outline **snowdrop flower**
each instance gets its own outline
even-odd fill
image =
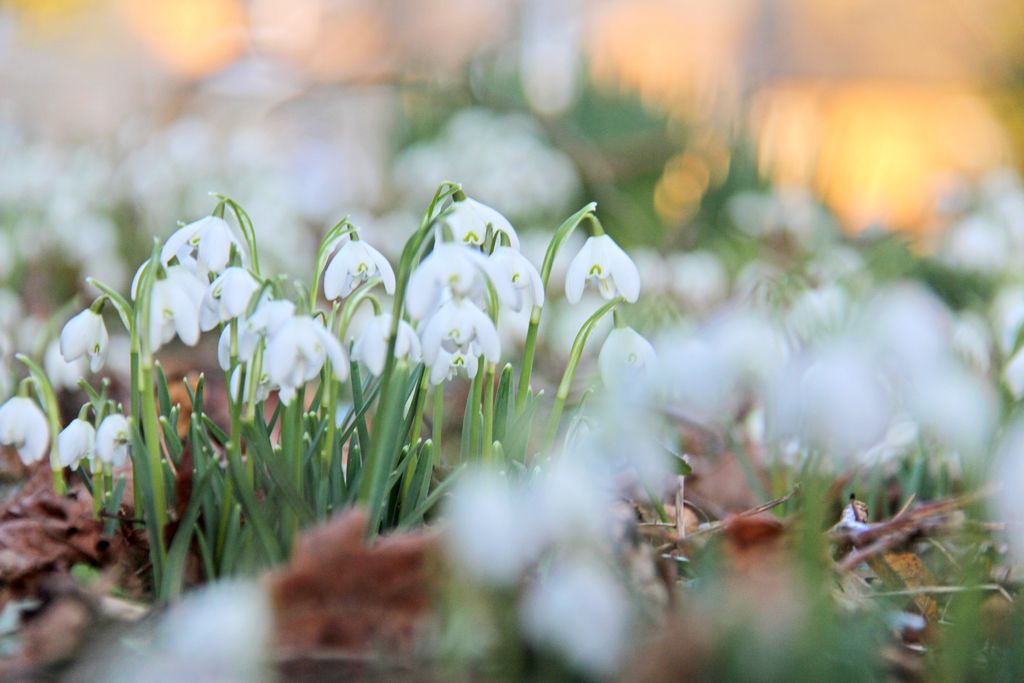
[[[233,244],[240,254],[244,253],[238,240],[225,220],[217,216],[209,215],[180,228],[168,238],[161,251],[160,258],[165,267],[175,256],[183,267],[203,278],[209,273],[220,273],[228,264]]]
[[[594,676],[606,676],[615,672],[623,657],[630,627],[630,601],[621,585],[598,564],[577,559],[559,561],[551,571],[529,586],[520,609],[520,619],[527,637],[537,645],[554,648],[576,668]]]
[[[1020,400],[1024,395],[1024,347],[1015,353],[1006,364],[1002,373],[1002,378],[1007,388],[1015,399]]]
[[[621,294],[627,301],[633,303],[638,299],[640,291],[640,278],[638,269],[625,251],[620,248],[610,236],[604,234],[588,238],[581,249],[572,260],[567,271],[565,288],[567,301],[574,304],[578,302],[587,283],[593,285],[605,300],[610,300]]]
[[[457,566],[470,574],[473,578],[497,585],[512,585],[518,580],[522,572],[537,558],[542,540],[535,532],[533,525],[524,522],[529,515],[522,492],[516,489],[506,477],[493,470],[476,469],[467,472],[456,488],[447,505],[446,516],[450,524],[446,538],[448,550],[456,560]]]
[[[500,342],[494,322],[473,303],[465,299],[452,299],[442,305],[427,324],[423,332],[423,356],[427,363],[432,364],[441,349],[451,352],[466,348],[473,343],[489,362],[497,362],[500,357]]]
[[[34,401],[25,397],[13,397],[0,406],[0,444],[15,448],[21,460],[26,466],[42,459],[49,444],[49,431],[46,416]]]
[[[199,316],[206,288],[200,280],[182,266],[172,266],[167,269],[167,278],[155,280],[152,289],[149,328],[149,337],[154,351],[172,340],[176,333],[186,345],[193,346],[198,342],[200,334]]]
[[[388,294],[393,294],[395,287],[395,274],[388,260],[377,250],[364,241],[348,239],[344,242],[333,257],[324,273],[324,293],[328,301],[348,296],[360,283],[376,276],[380,277]]]
[[[352,358],[365,364],[373,375],[381,375],[385,366],[392,316],[389,312],[374,316],[368,321],[352,348]],[[419,362],[422,355],[420,341],[412,327],[405,321],[399,321],[395,347],[395,357],[401,359],[407,358],[414,363]]]
[[[123,415],[115,413],[106,417],[99,426],[95,438],[95,452],[99,460],[114,467],[119,467],[127,461],[129,454],[129,445],[130,438],[128,422]]]
[[[95,456],[95,449],[96,431],[92,424],[82,419],[74,419],[58,436],[58,448],[61,466],[77,469],[82,459],[92,460]]]
[[[69,389],[74,390],[78,385],[79,380],[88,372],[88,364],[85,358],[81,357],[71,362],[66,361],[62,355],[59,347],[59,343],[55,340],[48,345],[44,354],[43,363],[45,371],[55,390]]]
[[[295,304],[286,300],[275,301],[267,300],[259,304],[255,312],[240,325],[238,331],[238,359],[242,362],[249,362],[255,353],[260,336],[271,336],[294,316]],[[230,328],[224,328],[218,343],[218,361],[223,370],[228,370],[230,366],[231,340]]]
[[[521,311],[525,303],[524,290],[529,292],[532,306],[542,307],[544,303],[544,287],[540,274],[531,262],[517,250],[511,247],[500,246],[495,249],[490,258],[491,263],[495,266],[492,270],[496,277],[505,279],[511,285],[510,289],[514,296],[512,300],[505,302],[512,311]]]
[[[91,309],[86,309],[70,319],[63,329],[60,336],[60,352],[65,361],[69,363],[85,356],[89,359],[90,370],[95,373],[102,369],[106,361],[109,348],[109,336],[102,316]]]
[[[457,374],[464,372],[469,379],[473,379],[478,371],[478,353],[474,345],[470,345],[466,350],[458,349],[450,353],[442,348],[438,350],[433,361],[429,363],[429,380],[432,386],[436,386],[447,380],[453,379]]]
[[[241,267],[229,267],[214,280],[206,289],[202,303],[200,326],[203,331],[209,331],[221,323],[235,319],[244,314],[254,293],[260,289],[260,283],[249,271]]]
[[[319,322],[308,316],[294,316],[268,339],[265,356],[265,368],[270,381],[280,387],[280,400],[287,406],[294,397],[298,387],[316,377],[320,372],[326,360],[330,359],[333,371],[338,380],[344,381],[348,374],[348,363],[340,343]]]
[[[656,361],[655,350],[651,344],[631,327],[615,328],[610,332],[601,349],[598,359],[599,370],[603,382],[610,387],[635,380],[637,375],[646,376],[650,375]]]
[[[1024,423],[1019,418],[1007,428],[1001,441],[991,478],[997,489],[995,500],[996,512],[999,519],[1009,523],[1007,528],[1012,554],[1019,561],[1024,558],[1024,496],[1020,495],[1019,482],[1024,480]]]
[[[406,308],[413,319],[420,320],[431,314],[441,302],[446,292],[457,298],[474,296],[483,297],[488,279],[490,279],[502,301],[512,301],[515,296],[505,278],[491,276],[492,265],[479,251],[457,244],[440,242],[420,264],[411,276],[406,297]]]
[[[489,227],[494,234],[501,233],[507,237],[512,248],[519,250],[519,237],[511,224],[504,216],[494,209],[470,198],[466,198],[460,201],[455,201],[443,219],[444,223],[452,232],[455,241],[470,246],[482,246]]]

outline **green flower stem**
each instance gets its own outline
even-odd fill
[[[540,273],[544,290],[546,291],[556,257],[561,247],[572,233],[583,221],[588,219],[600,229],[600,225],[593,213],[596,209],[596,203],[590,202],[564,221],[555,232],[545,254]],[[542,309],[536,306],[532,309],[516,398],[516,413],[521,414],[524,409],[528,395],[534,361],[538,330]]]
[[[102,463],[98,463],[100,467],[91,467],[92,476],[93,498],[93,519],[99,519],[102,509],[105,496],[104,472]]]
[[[156,518],[157,546],[162,557],[165,553],[164,528],[167,522],[166,495],[162,460],[161,439],[153,376],[154,366],[152,343],[146,336],[150,327],[152,290],[159,265],[159,241],[154,240],[152,255],[140,281],[137,299],[135,326],[135,340],[138,346],[138,374],[137,379],[138,403],[133,403],[132,410],[140,412],[149,469]]]
[[[516,413],[521,414],[525,406],[530,388],[530,383],[535,355],[538,332],[542,311],[542,307],[534,306],[532,310],[525,344],[522,364],[516,398]]]
[[[494,415],[494,389],[495,363],[487,362],[482,386],[483,394],[483,437],[482,452],[484,461],[490,461],[492,454]]]
[[[424,367],[416,400],[414,418],[406,441],[412,449],[420,439],[429,388],[429,374]],[[415,474],[416,460],[410,457],[403,482],[402,495],[404,500]]]
[[[444,396],[444,387],[443,383],[437,386],[434,391],[433,421],[432,428],[432,436],[434,459],[435,464],[440,462],[443,426]]]
[[[290,404],[285,408],[282,425],[283,455],[287,463],[291,465],[293,484],[301,496],[304,489],[302,483],[302,417],[304,406],[304,386],[300,386]],[[290,541],[296,537],[299,526],[298,512],[288,507],[284,513],[283,527],[286,539]]]
[[[431,226],[438,217],[437,208],[447,198],[461,189],[456,183],[444,182],[438,189],[421,222],[420,227],[405,244],[396,274],[396,286],[385,367],[381,377],[381,390],[374,425],[374,433],[369,452],[366,456],[358,499],[368,510],[370,515],[366,532],[369,536],[377,533],[386,501],[388,478],[399,449],[397,426],[404,410],[403,387],[408,368],[405,363],[398,364],[394,356],[398,326],[402,316],[405,291],[412,272],[423,255],[423,251],[427,243]]]
[[[619,304],[623,302],[623,298],[619,297],[600,307],[581,327],[574,341],[566,367],[557,390],[555,402],[549,420],[547,433],[544,444],[546,451],[550,448],[556,435],[563,410],[569,394],[574,376],[579,363],[587,340],[598,321]]]
[[[470,447],[467,453],[469,457],[477,458],[481,457],[481,452],[476,450],[481,437],[480,428],[477,417],[483,398],[484,374],[483,367],[486,362],[481,355],[478,360],[478,371],[472,382],[470,392],[466,403],[465,412],[469,416],[470,432],[468,436]],[[464,433],[463,438],[467,438]]]

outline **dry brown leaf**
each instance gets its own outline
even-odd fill
[[[430,569],[435,540],[433,535],[423,532],[400,534],[379,538],[369,544],[363,539],[367,518],[364,511],[352,510],[303,534],[288,566],[268,577],[267,581],[275,616],[276,642],[285,651],[306,651],[339,650],[356,653],[375,652],[384,647],[392,653],[408,652],[426,623],[431,602],[433,576]]]

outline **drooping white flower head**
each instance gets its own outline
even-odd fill
[[[0,407],[0,444],[15,448],[21,460],[26,466],[43,459],[49,444],[49,432],[46,416],[35,402],[25,397],[12,397]]]
[[[74,470],[78,468],[80,463],[84,459],[93,460],[96,456],[95,447],[96,431],[92,424],[82,419],[76,419],[71,421],[59,435],[58,444],[60,463],[63,467],[69,467]]]
[[[656,362],[656,354],[652,345],[631,327],[615,328],[610,332],[601,349],[598,360],[601,377],[606,386],[617,386],[624,382],[631,382],[641,377],[650,375]]]
[[[206,288],[196,276],[181,266],[172,266],[167,269],[167,278],[157,280],[153,283],[150,308],[149,333],[150,342],[154,351],[172,340],[176,333],[186,345],[193,346],[198,342],[200,335],[199,316]]]
[[[605,300],[610,300],[620,295],[628,302],[633,303],[638,299],[640,291],[640,277],[637,267],[626,253],[610,236],[605,234],[588,238],[581,249],[571,261],[566,276],[566,298],[571,303],[578,303],[587,284],[593,285]]]
[[[270,381],[280,387],[280,400],[287,406],[294,397],[298,387],[316,377],[328,358],[331,362],[332,370],[339,380],[344,381],[348,375],[348,362],[340,343],[316,320],[308,316],[293,316],[270,337],[265,351],[265,368]]]
[[[101,462],[117,467],[122,465],[128,460],[130,437],[128,420],[122,415],[116,413],[108,416],[102,421],[96,433],[95,440],[95,453]]]
[[[67,389],[73,390],[78,387],[79,380],[87,374],[89,368],[86,358],[82,357],[70,362],[66,361],[61,353],[58,342],[55,340],[48,345],[44,354],[43,363],[46,374],[55,390]]]
[[[447,294],[456,298],[473,297],[482,300],[486,294],[487,282],[491,281],[502,301],[511,301],[515,296],[506,278],[492,276],[493,265],[478,250],[452,243],[438,243],[412,274],[406,295],[406,307],[411,317],[418,321],[432,314]]]
[[[465,349],[457,349],[453,352],[449,352],[442,348],[438,350],[433,361],[428,363],[429,367],[429,380],[432,386],[436,386],[447,380],[451,380],[457,375],[463,373],[470,379],[474,378],[478,370],[478,358],[479,352],[473,344]]]
[[[392,319],[391,313],[382,313],[371,318],[367,323],[352,347],[352,358],[365,364],[373,375],[382,375],[387,358],[387,350]],[[421,359],[421,346],[420,341],[412,327],[405,321],[399,321],[395,347],[395,357],[401,359],[407,358],[414,363]]]
[[[222,322],[227,322],[244,314],[254,293],[260,289],[260,282],[246,269],[238,266],[226,268],[206,289],[202,303],[200,326],[203,331],[209,331]]]
[[[621,665],[629,638],[631,615],[630,600],[621,584],[599,563],[573,558],[559,560],[526,590],[520,610],[520,620],[527,638],[537,645],[552,648],[564,657],[575,668],[595,677],[608,677]]]
[[[260,336],[271,336],[294,316],[295,304],[286,300],[267,300],[261,302],[253,313],[238,328],[238,357],[241,362],[249,362],[255,353]],[[218,361],[223,370],[228,370],[230,366],[231,337],[229,328],[225,328],[218,341]]]
[[[430,319],[423,331],[423,355],[426,362],[432,365],[441,349],[453,353],[459,350],[467,350],[472,343],[489,362],[497,362],[500,357],[500,342],[494,321],[468,299],[451,299],[443,304]]]
[[[373,277],[380,276],[387,294],[393,294],[395,289],[395,274],[388,260],[377,250],[364,241],[345,239],[325,270],[323,284],[325,297],[330,300],[348,296],[359,284]]]
[[[83,357],[88,357],[91,371],[95,373],[102,369],[106,361],[109,348],[109,336],[102,316],[90,309],[86,309],[70,319],[63,329],[60,336],[60,352],[66,362],[71,362]]]
[[[489,258],[494,267],[491,270],[496,279],[504,279],[511,285],[510,289],[514,296],[512,300],[504,302],[512,311],[521,311],[526,302],[523,292],[529,292],[531,305],[541,307],[544,303],[544,291],[543,282],[537,269],[526,257],[517,250],[511,247],[498,246]]]
[[[500,213],[494,209],[475,200],[467,198],[460,201],[455,201],[442,219],[443,223],[452,231],[453,237],[456,242],[470,246],[482,246],[489,226],[494,233],[501,233],[507,237],[512,248],[519,250],[519,238],[511,223]]]
[[[245,253],[227,221],[217,216],[209,215],[180,228],[167,239],[161,251],[160,258],[165,267],[175,256],[183,267],[205,279],[208,273],[220,273],[229,263],[231,251],[231,245],[235,245],[240,255]]]

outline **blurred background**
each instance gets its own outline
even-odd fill
[[[462,181],[470,194],[506,213],[520,229],[543,228],[545,235],[586,200],[595,199],[608,230],[637,254],[650,291],[671,290],[695,311],[707,306],[766,242],[813,251],[821,234],[897,234],[914,253],[942,253],[983,269],[1023,241],[1024,197],[1017,171],[1024,134],[1024,5],[1009,0],[717,0],[419,0],[10,0],[0,7],[0,307],[0,323],[22,318],[22,309],[51,315],[79,289],[85,274],[99,274],[114,286],[125,287],[150,238],[211,210],[210,191],[227,193],[249,209],[266,252],[284,272],[303,272],[324,229],[348,214],[387,250],[397,251],[440,179]],[[976,224],[947,237],[983,200],[989,217],[1015,227],[997,239]],[[3,350],[24,344],[7,338]],[[666,256],[681,248],[698,254]]]

